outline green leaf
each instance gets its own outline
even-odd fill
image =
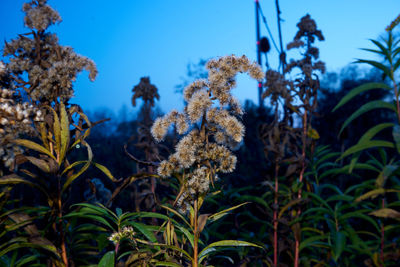
[[[100,170],[109,178],[113,181],[115,181],[115,179],[113,175],[111,173],[108,168],[103,165],[102,165],[98,163],[92,162],[93,165]]]
[[[377,179],[376,180],[376,186],[379,187],[383,187],[385,182],[386,182],[387,178],[391,176],[398,168],[400,166],[394,165],[385,165],[383,169],[380,173]]]
[[[360,139],[358,143],[362,143],[368,141],[369,141],[377,134],[381,131],[387,128],[395,126],[395,124],[391,123],[381,123],[369,129]]]
[[[20,184],[24,184],[34,188],[38,189],[42,192],[48,197],[50,197],[49,196],[46,189],[39,185],[30,181],[26,180],[25,179],[14,174],[11,174],[6,176],[0,177],[0,185],[5,185]]]
[[[67,150],[69,146],[70,140],[69,121],[67,111],[66,111],[64,103],[60,102],[60,123],[61,131],[60,136],[61,140],[60,149],[60,162],[62,162],[66,154]]]
[[[335,240],[334,257],[335,261],[337,262],[339,258],[344,250],[346,243],[346,237],[343,232],[339,231],[335,233]]]
[[[383,71],[385,75],[391,78],[391,79],[394,77],[392,77],[390,69],[388,67],[381,63],[371,60],[358,59],[356,62],[357,63],[365,63],[377,68]]]
[[[34,243],[28,242],[28,239],[23,237],[18,238],[18,237],[10,240],[0,245],[0,257],[1,257],[9,252],[17,249],[26,248],[32,248],[44,250],[50,252],[55,258],[59,258],[60,255],[59,255],[55,246],[51,244],[39,243]]]
[[[395,141],[397,152],[400,153],[400,125],[395,125],[393,128],[392,134],[393,136],[394,141]],[[400,63],[400,60],[399,61]]]
[[[352,212],[347,212],[340,216],[338,219],[340,223],[345,224],[347,219],[352,218],[359,218],[369,222],[374,226],[377,231],[379,231],[380,228],[379,227],[375,220],[374,220],[370,217],[362,213],[366,211],[365,209],[363,210],[359,209],[359,210]]]
[[[61,130],[59,118],[57,113],[52,107],[48,106],[46,106],[53,114],[53,132],[55,140],[55,147],[56,153],[58,153],[60,152],[60,148],[61,140],[60,142],[61,136]]]
[[[198,256],[199,258],[199,263],[210,253],[217,250],[213,250],[213,248],[218,247],[227,247],[248,246],[255,247],[263,249],[264,248],[256,244],[244,241],[234,240],[221,240],[223,241],[219,241],[212,243],[204,248],[199,254]]]
[[[391,58],[392,58],[388,50],[388,49],[385,48],[384,45],[383,45],[377,41],[372,39],[369,40],[372,41],[381,51],[380,55],[381,54],[383,54],[389,61],[391,64]]]
[[[302,198],[299,198],[292,200],[281,209],[278,215],[278,219],[280,219],[286,210],[293,206],[294,205],[296,205],[302,202],[304,202],[304,199]]]
[[[31,163],[37,167],[41,170],[46,173],[49,173],[50,171],[50,167],[48,163],[44,160],[38,159],[34,157],[26,156],[24,157]]]
[[[62,171],[61,175],[63,175],[68,171],[78,165],[87,163],[89,161],[77,161],[71,164]]]
[[[396,109],[392,103],[390,103],[380,100],[376,100],[367,103],[362,106],[349,117],[344,123],[339,133],[339,136],[342,132],[352,121],[360,116],[365,113],[372,110],[377,109],[383,108],[392,110],[392,111],[396,112]]]
[[[356,202],[359,202],[369,198],[373,198],[372,199],[379,195],[384,194],[386,192],[384,188],[377,188],[379,189],[375,189],[368,192],[355,199]]]
[[[88,160],[87,162],[79,171],[68,178],[67,179],[62,188],[61,193],[63,193],[73,181],[79,177],[82,173],[86,171],[89,167],[93,157],[93,154],[91,149],[89,145],[84,141],[81,143],[87,147],[88,155]]]
[[[181,265],[171,262],[160,261],[156,263],[155,262],[155,266],[160,266],[175,267],[181,267]]]
[[[13,141],[16,144],[36,151],[47,155],[56,160],[56,159],[52,153],[44,147],[36,143],[29,140],[23,139],[17,139]]]
[[[129,224],[133,226],[133,227],[141,232],[149,241],[154,243],[157,242],[157,239],[152,231],[153,230],[150,230],[148,226],[141,223],[133,222],[129,222]]]
[[[250,203],[251,202],[246,202],[235,206],[218,212],[209,216],[208,219],[209,220],[212,222],[213,222],[219,219],[228,214],[228,212],[236,209],[244,205],[246,205]]]
[[[115,252],[113,251],[109,251],[103,256],[98,265],[98,267],[114,267],[115,265]]]
[[[374,83],[370,82],[372,83],[366,83],[355,88],[350,91],[347,95],[343,97],[340,101],[334,108],[332,111],[333,112],[348,102],[356,96],[361,93],[369,90],[378,89],[385,89],[389,90],[393,89],[389,86],[383,83]]]
[[[313,246],[313,245],[315,242],[326,238],[326,236],[324,235],[315,235],[317,236],[312,236],[306,239],[305,239],[300,243],[299,250],[300,251],[306,247],[308,247]]]
[[[384,208],[382,209],[381,209],[374,211],[368,214],[378,217],[389,218],[391,218],[400,219],[400,212],[397,211],[389,208]]]
[[[163,208],[171,212],[179,217],[186,224],[193,230],[189,222],[177,211],[169,207],[164,205],[159,205]]]
[[[342,154],[337,160],[339,161],[340,160],[343,158],[355,153],[368,149],[372,148],[381,147],[394,148],[394,144],[391,142],[379,140],[369,140],[371,141],[364,142],[360,144],[357,144],[351,147],[344,152]]]
[[[187,229],[182,226],[178,225],[175,226],[184,234],[191,244],[192,248],[194,247],[194,235]]]

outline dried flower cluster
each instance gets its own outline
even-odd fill
[[[285,78],[282,74],[276,71],[269,69],[266,73],[266,81],[264,85],[267,89],[264,92],[262,96],[263,98],[270,97],[271,103],[273,105],[278,101],[279,97],[285,99],[285,103],[291,102],[292,101],[292,97],[290,93],[293,87],[293,83]]]
[[[9,56],[9,63],[7,63],[7,67],[14,82],[14,87],[24,89],[25,91],[33,101],[48,102],[56,101],[58,97],[65,102],[69,100],[73,95],[72,82],[75,81],[77,74],[83,70],[89,71],[89,78],[93,81],[97,75],[97,71],[95,65],[92,60],[77,54],[69,47],[59,45],[57,35],[45,32],[48,27],[57,22],[61,21],[59,14],[46,4],[47,0],[37,0],[25,4],[23,8],[26,14],[24,21],[26,26],[33,30],[29,33],[25,34],[5,44],[3,56]]]
[[[306,16],[302,17],[300,22],[296,25],[299,29],[295,36],[293,41],[286,46],[288,50],[296,48],[306,48],[305,57],[300,60],[291,60],[287,66],[285,72],[290,72],[294,67],[300,68],[305,75],[309,77],[312,75],[313,70],[318,70],[322,73],[326,72],[325,71],[325,64],[321,61],[313,62],[319,58],[319,48],[311,46],[315,41],[315,36],[321,41],[325,40],[321,31],[317,30],[317,26],[315,21],[307,14]],[[300,39],[305,39],[305,42]]]
[[[59,13],[46,4],[47,0],[38,0],[28,3],[24,3],[22,10],[26,13],[24,20],[25,25],[32,30],[35,29],[39,31],[43,31],[47,29],[51,25],[61,21],[61,17],[60,17]]]
[[[10,141],[24,134],[30,134],[34,132],[32,125],[34,121],[39,121],[43,120],[42,112],[36,107],[26,102],[23,104],[13,91],[6,89],[0,89],[0,159],[6,167],[11,167],[14,161],[15,155],[22,152],[21,148],[14,146]]]
[[[388,32],[393,30],[400,22],[400,14],[395,18],[397,19],[393,20],[389,26],[387,26],[385,30]]]
[[[151,105],[149,106],[154,106],[155,100],[155,99],[159,100],[160,96],[159,96],[157,87],[154,85],[150,83],[150,78],[148,77],[142,77],[139,84],[135,86],[132,90],[134,94],[133,93],[132,100],[132,105],[136,107],[136,99],[141,98],[145,103],[149,103]]]
[[[1,60],[0,63],[0,76],[4,75],[6,71],[6,66],[5,65]]]
[[[122,230],[113,233],[108,239],[114,243],[114,245],[115,245],[119,244],[122,239],[126,238],[132,240],[133,240],[135,233],[132,227],[128,226],[124,227],[123,226]]]
[[[162,161],[158,168],[158,174],[163,177],[167,177],[175,173],[180,173],[184,176],[182,187],[184,189],[176,201],[182,212],[188,211],[189,206],[196,197],[208,192],[210,183],[217,179],[217,172],[229,173],[234,170],[236,163],[236,158],[230,151],[242,141],[244,134],[244,127],[237,117],[243,114],[240,104],[231,94],[231,90],[236,84],[235,75],[240,72],[248,73],[253,79],[263,80],[264,74],[259,66],[249,61],[245,56],[237,57],[232,55],[209,61],[206,66],[208,70],[208,80],[198,80],[185,88],[184,95],[187,105],[182,113],[175,110],[161,118],[157,118],[151,130],[154,137],[157,141],[163,140],[171,124],[176,124],[178,134],[184,134],[189,131],[176,145],[176,152],[166,160]],[[225,107],[230,107],[229,112]]]

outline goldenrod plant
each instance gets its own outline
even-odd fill
[[[85,140],[90,133],[91,123],[80,107],[67,103],[73,95],[73,83],[78,73],[84,69],[90,70],[90,79],[95,79],[97,71],[92,61],[75,53],[72,48],[59,45],[57,35],[47,32],[48,26],[61,21],[59,14],[47,4],[46,0],[36,0],[23,4],[25,26],[32,30],[26,34],[22,34],[16,39],[5,43],[4,52],[7,62],[2,64],[2,85],[7,87],[1,90],[0,114],[2,114],[1,123],[1,152],[5,166],[11,167],[11,173],[0,178],[0,185],[13,185],[24,184],[38,190],[44,196],[45,206],[31,207],[23,207],[7,211],[5,215],[19,227],[6,230],[3,234],[22,227],[26,233],[10,239],[3,244],[0,256],[14,249],[25,247],[40,248],[52,252],[50,260],[55,266],[68,266],[73,262],[68,258],[69,250],[67,237],[68,221],[64,219],[65,205],[73,182],[93,164],[113,179],[111,173],[103,166],[92,161],[93,155],[90,146]],[[71,162],[69,158],[71,152],[80,147],[87,149],[87,158]],[[43,219],[45,227],[40,234],[38,228],[33,232],[29,224],[41,223]],[[28,102],[22,102],[21,94],[26,96]],[[29,133],[32,137],[28,139],[24,138]]]
[[[230,173],[235,169],[237,159],[230,151],[241,144],[245,131],[244,126],[238,119],[243,113],[240,103],[231,93],[231,89],[236,85],[235,77],[239,72],[248,73],[253,78],[257,80],[263,79],[264,75],[260,68],[255,63],[251,63],[246,57],[227,56],[209,61],[206,66],[209,72],[207,80],[197,80],[184,89],[184,98],[187,103],[183,112],[173,111],[155,121],[151,130],[155,140],[162,141],[171,125],[175,124],[178,133],[184,135],[177,144],[175,152],[168,159],[161,162],[157,170],[159,175],[166,178],[173,176],[179,181],[180,189],[173,206],[164,208],[177,216],[189,227],[188,231],[194,236],[190,238],[192,249],[189,259],[193,266],[199,266],[211,252],[216,251],[215,247],[226,246],[258,246],[249,242],[228,240],[215,242],[206,246],[203,250],[199,250],[199,241],[203,230],[207,222],[213,222],[229,211],[241,205],[213,214],[201,214],[200,210],[213,184],[219,179],[218,173]],[[226,107],[230,107],[229,111]]]

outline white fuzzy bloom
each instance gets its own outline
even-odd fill
[[[3,75],[5,73],[6,69],[6,67],[2,61],[0,61],[0,75]]]

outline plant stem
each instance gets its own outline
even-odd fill
[[[64,231],[62,223],[63,212],[62,211],[62,204],[61,185],[61,180],[60,176],[57,177],[58,181],[58,198],[57,196],[58,213],[59,221],[58,219],[59,230],[61,242],[61,257],[65,267],[67,267],[69,266],[68,262],[67,251],[65,241]]]
[[[384,240],[385,236],[384,231],[384,225],[382,221],[381,228],[381,240],[380,257],[382,262],[380,266],[383,267],[384,265]],[[382,209],[386,208],[385,207],[385,200],[383,196],[382,198]]]
[[[58,199],[58,206],[59,212],[58,210],[59,224],[59,231],[61,239],[61,243],[62,257],[63,262],[65,266],[66,267],[68,267],[68,260],[66,247],[65,243],[65,239],[63,227],[62,222],[62,209],[61,194]]]
[[[300,184],[303,180],[303,178],[305,170],[306,147],[307,129],[307,112],[306,108],[305,108],[302,120],[303,122],[302,144],[302,152],[301,165],[302,165],[299,177]],[[299,245],[300,241],[299,238],[297,238],[295,233],[295,260],[294,267],[298,267],[299,265]],[[298,193],[299,200],[302,196],[302,189],[300,186]],[[297,216],[300,216],[301,212],[301,208],[299,207],[298,209]]]
[[[194,220],[193,218],[194,226],[194,248],[193,254],[192,267],[198,267],[198,242],[199,238],[198,227],[198,201],[197,198],[194,202]]]
[[[273,218],[274,236],[274,267],[277,267],[278,265],[278,191],[279,187],[278,180],[279,164],[277,160],[276,159],[275,166],[275,188],[274,205],[275,203],[274,210]]]

